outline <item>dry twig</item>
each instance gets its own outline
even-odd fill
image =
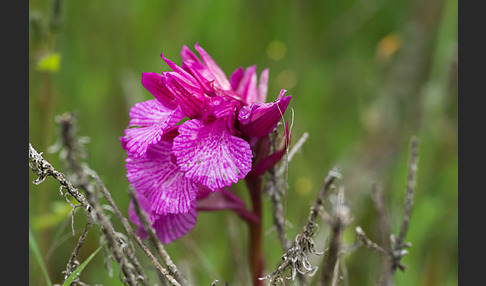
[[[290,279],[294,280],[297,274],[297,272],[306,275],[314,275],[318,267],[312,267],[308,259],[308,254],[314,254],[321,255],[324,253],[320,253],[315,250],[315,245],[312,237],[315,235],[315,230],[317,226],[316,219],[322,206],[325,196],[336,178],[340,178],[341,176],[336,166],[329,173],[325,179],[324,183],[312,208],[311,209],[307,222],[303,228],[302,232],[296,236],[290,248],[282,255],[283,262],[273,273],[259,279],[269,279],[270,285],[275,285],[277,281],[282,281],[284,272],[289,268],[291,268],[291,274]]]

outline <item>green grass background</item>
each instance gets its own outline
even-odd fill
[[[169,69],[160,57],[160,52],[180,65],[179,52],[184,44],[193,49],[196,41],[211,54],[228,76],[237,68],[256,64],[259,72],[268,66],[270,70],[268,101],[275,99],[282,87],[293,96],[290,105],[294,113],[293,144],[306,131],[310,137],[288,168],[287,229],[290,238],[299,232],[327,172],[335,165],[339,165],[343,177],[337,184],[343,186],[354,219],[344,233],[344,244],[354,243],[354,227],[360,225],[372,240],[380,241],[376,214],[372,201],[372,184],[379,181],[384,187],[392,232],[398,233],[404,200],[410,139],[415,134],[419,139],[420,156],[413,211],[407,240],[414,245],[403,259],[407,271],[395,274],[395,285],[458,285],[458,183],[457,0],[406,1],[400,0],[290,1],[225,0],[67,1],[29,0],[29,142],[62,172],[58,154],[47,153],[47,147],[55,143],[58,130],[53,117],[67,111],[78,111],[79,135],[90,137],[88,164],[98,172],[120,209],[126,214],[129,203],[124,164],[125,155],[118,140],[128,123],[128,111],[132,104],[152,98],[139,82],[142,72],[161,72]],[[246,260],[247,228],[232,212],[200,213],[196,227],[186,236],[166,247],[174,260],[195,285],[209,285],[215,278],[233,285],[248,285]],[[86,221],[81,211],[75,213],[76,238],[71,235],[70,207],[59,194],[57,182],[50,178],[38,186],[29,183],[29,225],[37,242],[51,280],[59,284],[63,278],[62,273]],[[374,285],[380,274],[380,256],[363,247],[344,256],[350,285]],[[272,225],[270,200],[265,199],[264,249],[266,260],[266,273],[272,272],[281,260],[281,247]],[[119,285],[117,266],[112,261],[113,275],[109,277],[101,251],[82,272],[81,280],[90,284]],[[99,247],[99,228],[94,226],[79,254],[81,263]],[[46,285],[38,262],[30,251],[29,260],[29,286]],[[51,72],[37,68],[42,55],[58,52],[60,59],[58,71]],[[136,245],[136,249],[153,282],[157,281],[155,270]],[[328,228],[324,222],[320,222],[320,234],[315,240],[321,251]],[[58,22],[52,21],[57,1],[60,5]],[[246,200],[244,184],[237,184],[237,192]],[[292,113],[289,108],[285,117],[291,121]],[[320,257],[312,260],[318,266]],[[122,225],[116,224],[118,230],[123,231]]]

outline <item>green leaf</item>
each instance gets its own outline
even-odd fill
[[[40,59],[37,63],[37,69],[41,71],[46,71],[50,72],[55,73],[59,70],[61,56],[60,53],[55,52],[46,55]]]
[[[42,273],[43,273],[47,283],[47,285],[51,286],[53,284],[52,283],[47,272],[47,270],[44,262],[40,253],[40,251],[36,240],[29,226],[29,246],[32,251],[33,251],[34,255],[40,266]]]
[[[74,270],[72,274],[66,279],[62,285],[63,286],[68,286],[79,276],[81,272],[92,259],[94,256],[98,253],[102,246],[100,246],[78,267]]]

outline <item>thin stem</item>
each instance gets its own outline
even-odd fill
[[[263,276],[264,259],[262,253],[262,202],[261,200],[262,192],[261,188],[262,184],[262,178],[258,176],[256,177],[249,177],[245,180],[249,190],[252,204],[252,210],[255,216],[260,219],[257,221],[248,221],[250,235],[249,246],[249,260],[252,279],[252,285],[257,286],[263,285],[261,280],[257,279]]]
[[[181,273],[168,254],[158,238],[157,237],[154,229],[150,225],[149,220],[146,214],[142,210],[136,197],[134,189],[130,187],[129,190],[130,196],[133,201],[135,211],[141,222],[150,240],[155,247],[160,256],[163,260],[171,273],[181,285],[188,285],[187,280],[183,277]]]

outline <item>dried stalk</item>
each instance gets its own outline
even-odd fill
[[[315,234],[315,230],[317,226],[316,219],[322,206],[325,196],[331,187],[335,179],[342,177],[335,166],[328,174],[313,206],[311,209],[307,222],[303,228],[302,232],[296,236],[290,248],[286,251],[282,257],[283,261],[281,265],[272,273],[259,279],[269,279],[269,285],[276,285],[276,281],[283,281],[283,273],[289,268],[291,268],[291,274],[290,279],[294,280],[298,272],[299,273],[307,275],[314,275],[318,267],[313,267],[308,260],[308,255],[312,253],[318,255],[323,253],[316,252],[314,242],[312,238]]]
[[[164,262],[167,266],[170,272],[181,285],[188,285],[187,280],[183,277],[181,273],[168,254],[165,249],[156,235],[155,230],[151,226],[148,218],[145,212],[141,210],[139,203],[135,195],[134,189],[130,187],[129,190],[130,196],[134,204],[134,208],[136,213],[140,220],[148,237],[151,242],[155,247],[158,253]]]

